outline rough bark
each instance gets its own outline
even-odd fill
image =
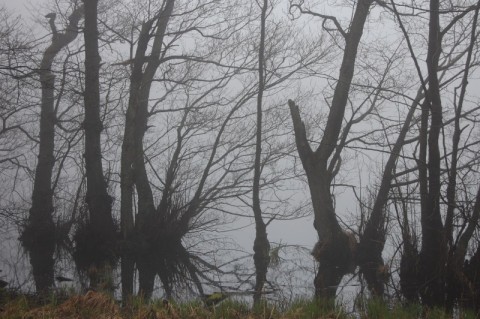
[[[69,21],[65,33],[58,33],[55,24],[55,14],[49,14],[49,22],[53,33],[51,43],[44,52],[39,71],[42,92],[40,117],[39,152],[32,196],[32,206],[29,213],[29,218],[21,238],[24,247],[29,253],[37,292],[45,292],[54,285],[54,263],[53,256],[55,248],[55,226],[53,218],[54,209],[53,204],[52,173],[55,162],[54,153],[55,145],[54,141],[56,116],[54,108],[55,96],[55,76],[52,70],[52,65],[58,53],[76,38],[78,34],[78,24],[83,15],[83,7],[77,7],[69,17]]]

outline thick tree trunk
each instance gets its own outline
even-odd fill
[[[301,120],[298,108],[293,101],[289,100],[289,106],[294,126],[297,148],[304,168],[307,175],[312,203],[314,212],[314,226],[317,232],[319,239],[312,253],[315,258],[320,264],[314,283],[315,285],[315,293],[317,297],[334,298],[336,290],[343,276],[349,272],[353,271],[355,260],[356,241],[353,235],[350,236],[342,230],[336,218],[330,191],[330,177],[328,173],[325,161],[321,161],[316,153],[313,153],[308,143],[304,125]]]
[[[418,252],[416,247],[412,242],[410,238],[404,238],[403,243],[403,250],[401,258],[399,274],[400,280],[400,287],[402,294],[408,302],[413,303],[418,302],[418,288],[419,288],[417,280],[418,276]]]
[[[148,102],[152,81],[160,62],[161,51],[166,29],[175,4],[175,0],[166,0],[162,9],[157,16],[146,22],[142,26],[134,59],[130,85],[130,92],[121,157],[121,231],[127,247],[137,247],[136,254],[140,280],[140,291],[147,299],[151,294],[155,276],[155,272],[148,263],[150,250],[161,226],[155,223],[155,209],[153,196],[146,171],[144,160],[143,140],[148,121]],[[138,196],[138,212],[134,226],[133,209],[133,189],[135,185]],[[130,288],[132,284],[126,281],[132,278],[126,274],[122,279],[122,283],[124,299],[126,294],[131,294]],[[152,49],[148,61],[146,60],[146,52],[148,48],[152,30],[156,26]],[[132,253],[126,250],[125,254]],[[123,258],[129,258],[126,254]]]
[[[130,78],[130,91],[129,102],[126,114],[125,125],[121,155],[121,165],[120,182],[121,194],[120,217],[121,231],[123,242],[122,261],[122,296],[123,300],[127,300],[133,293],[133,275],[136,257],[137,253],[135,247],[138,246],[134,237],[134,227],[133,204],[135,177],[135,172],[134,165],[137,152],[136,133],[137,110],[139,101],[140,88],[142,84],[143,69],[143,62],[148,44],[150,28],[152,27],[153,21],[148,21],[142,25],[133,66],[132,74]]]
[[[349,32],[345,34],[345,48],[338,81],[335,90],[324,134],[319,146],[315,152],[311,149],[306,137],[305,127],[301,120],[298,108],[293,101],[288,101],[294,126],[297,148],[308,179],[314,214],[314,226],[320,238],[313,252],[314,257],[321,263],[315,281],[316,296],[334,298],[336,289],[342,278],[345,274],[353,270],[355,262],[356,241],[352,234],[348,234],[342,230],[336,217],[330,190],[331,177],[328,169],[328,160],[335,149],[341,129],[350,87],[354,72],[356,58],[359,44],[372,1],[368,0],[360,0],[356,6]]]
[[[122,300],[123,304],[127,304],[130,300],[130,297],[133,296],[134,290],[134,284],[135,262],[135,258],[131,252],[126,252],[121,254],[121,263],[120,267],[121,275],[121,284]]]
[[[428,47],[427,64],[429,79],[429,88],[426,97],[431,116],[431,123],[428,138],[428,192],[424,209],[421,214],[422,236],[422,246],[419,258],[421,285],[420,293],[424,304],[431,306],[444,306],[445,298],[445,272],[447,248],[445,235],[440,210],[440,193],[441,189],[440,176],[440,160],[439,139],[442,122],[442,109],[439,82],[437,73],[439,56],[441,49],[441,40],[439,22],[439,0],[430,0],[430,7],[429,43]]]
[[[149,253],[151,254],[145,253],[141,254],[137,259],[137,265],[139,276],[139,289],[138,294],[146,300],[150,299],[153,293],[154,283],[157,272],[157,264],[156,259],[155,252]]]
[[[141,90],[145,57],[149,42],[151,29],[153,25],[154,20],[150,20],[142,24],[133,64],[132,73],[130,79],[129,98],[128,107],[126,112],[125,129],[123,139],[121,156],[121,231],[125,240],[133,234],[134,227],[133,206],[133,189],[135,182],[135,163],[138,151],[136,142],[139,140],[137,127],[139,127],[137,115],[140,104],[146,98],[141,96]],[[140,140],[143,140],[143,133],[141,133]],[[141,156],[143,160],[143,152]]]
[[[45,51],[41,63],[39,72],[42,91],[40,119],[40,139],[38,160],[36,168],[32,199],[32,206],[29,213],[29,218],[21,237],[23,245],[30,254],[30,261],[33,268],[33,274],[37,292],[45,292],[54,285],[54,263],[53,256],[55,248],[55,226],[53,218],[54,209],[53,204],[52,173],[55,162],[54,153],[55,124],[56,116],[54,108],[55,96],[55,76],[51,69],[54,60],[58,53],[77,37],[78,31],[78,24],[83,15],[83,7],[77,7],[69,17],[69,21],[65,33],[58,33],[55,24],[55,14],[49,16],[49,21],[53,34],[50,46]]]
[[[39,152],[32,197],[32,205],[27,225],[22,236],[23,244],[29,253],[37,292],[45,292],[54,285],[54,263],[53,256],[55,248],[55,225],[53,219],[53,204],[52,173],[55,161],[54,154],[55,117],[54,108],[54,86],[55,78],[51,70],[47,69],[41,71],[42,98],[40,126],[40,139]]]
[[[146,299],[150,298],[154,283],[155,277],[158,271],[156,259],[163,257],[157,255],[163,253],[156,250],[159,238],[158,233],[162,231],[162,225],[157,223],[155,206],[152,192],[145,166],[144,158],[143,139],[148,121],[148,98],[150,94],[151,84],[160,62],[161,48],[165,34],[169,19],[173,11],[175,0],[167,0],[163,9],[159,15],[157,30],[152,47],[152,51],[150,55],[150,60],[147,64],[141,80],[142,85],[137,97],[141,98],[137,101],[136,117],[134,133],[136,146],[134,166],[135,174],[135,184],[138,196],[138,215],[136,219],[136,231],[141,241],[145,241],[141,246],[148,247],[146,251],[141,250],[138,262],[139,278],[141,278],[139,284],[139,291]],[[147,264],[153,262],[153,266]]]
[[[86,234],[81,241],[76,244],[79,248],[77,257],[85,260],[85,264],[88,268],[92,267],[96,268],[91,277],[91,287],[95,288],[103,283],[95,282],[97,278],[101,278],[110,275],[104,272],[109,270],[115,254],[115,227],[111,211],[112,205],[112,199],[107,190],[107,183],[103,172],[101,148],[101,134],[103,126],[100,116],[100,86],[99,81],[100,59],[98,48],[98,41],[97,12],[98,0],[85,0],[85,27],[84,31],[85,45],[85,91],[84,95],[85,109],[84,127],[85,131],[85,155],[87,186],[86,201],[89,212],[89,219],[85,227]],[[98,271],[103,275],[97,276]]]

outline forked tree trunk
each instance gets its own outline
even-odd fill
[[[54,284],[54,263],[53,256],[55,248],[55,226],[53,218],[54,209],[53,204],[52,173],[55,162],[54,153],[55,126],[56,116],[54,108],[55,96],[55,76],[51,69],[52,65],[57,54],[78,36],[78,24],[83,15],[83,7],[77,7],[69,17],[69,21],[65,33],[58,33],[55,24],[55,14],[50,14],[49,19],[50,26],[53,34],[51,44],[44,52],[39,71],[42,91],[40,121],[40,139],[38,160],[36,168],[32,199],[32,206],[29,213],[29,218],[21,236],[22,244],[29,253],[37,292],[47,292]]]
[[[134,165],[136,153],[136,144],[135,132],[136,122],[136,115],[139,101],[143,62],[148,44],[148,36],[153,21],[148,21],[142,25],[139,38],[130,81],[130,88],[129,105],[126,113],[125,128],[122,145],[120,182],[121,194],[120,217],[121,231],[124,243],[123,247],[121,268],[122,278],[122,298],[125,300],[134,293],[133,289],[134,271],[136,255],[135,252],[134,227],[133,204],[135,176]]]
[[[441,39],[439,21],[439,0],[430,0],[430,14],[428,46],[427,63],[429,83],[429,88],[426,95],[427,105],[431,113],[430,128],[428,138],[428,191],[421,214],[422,236],[422,246],[419,257],[419,275],[421,280],[420,293],[423,303],[429,306],[444,306],[445,298],[445,272],[447,248],[446,241],[440,210],[440,193],[441,189],[440,178],[440,160],[439,139],[442,122],[442,109],[438,76],[438,63],[441,50]]]
[[[354,265],[356,241],[345,232],[342,229],[337,220],[334,209],[330,191],[330,176],[328,176],[326,163],[319,158],[318,153],[313,152],[308,144],[304,125],[300,118],[299,110],[293,101],[289,100],[289,104],[294,126],[297,147],[304,168],[307,175],[312,203],[315,217],[314,222],[314,226],[318,234],[319,239],[312,253],[315,258],[320,264],[314,283],[316,296],[321,297],[334,298],[336,290],[343,276],[353,270],[350,268]]]
[[[315,280],[315,292],[317,297],[323,297],[334,298],[336,290],[343,276],[349,272],[353,271],[355,260],[356,241],[353,235],[343,231],[337,219],[330,190],[331,177],[328,168],[328,161],[336,146],[341,129],[354,70],[358,47],[372,1],[368,0],[359,0],[355,9],[349,32],[345,34],[345,48],[338,81],[336,85],[323,137],[317,150],[313,151],[310,147],[302,120],[298,108],[293,101],[289,100],[289,105],[294,127],[297,149],[308,179],[314,214],[314,226],[317,232],[319,240],[314,249],[313,254],[320,264]]]
[[[133,68],[130,80],[130,92],[121,157],[121,232],[127,244],[127,248],[122,257],[125,261],[122,270],[122,293],[124,298],[133,293],[133,285],[131,281],[132,261],[127,261],[135,255],[139,272],[140,282],[139,290],[145,297],[149,297],[153,288],[154,279],[156,274],[154,270],[155,264],[152,259],[151,249],[154,245],[156,234],[159,230],[155,222],[155,209],[153,196],[146,171],[144,160],[143,140],[148,120],[148,102],[152,81],[156,71],[161,62],[162,49],[163,41],[168,23],[174,8],[175,0],[165,0],[163,7],[155,17],[143,24],[140,32],[139,39],[133,63]],[[135,185],[138,196],[138,212],[134,226],[133,209],[133,189]],[[155,26],[156,30],[150,55],[147,60],[146,55],[152,30]],[[135,252],[131,251],[134,246],[141,249]],[[135,232],[138,236],[132,237]]]
[[[360,270],[363,275],[372,294],[379,297],[383,296],[385,279],[388,274],[383,261],[382,254],[385,243],[385,208],[387,203],[393,177],[394,170],[396,166],[396,162],[399,156],[415,112],[420,101],[424,97],[420,89],[415,99],[412,104],[404,122],[399,135],[393,147],[390,152],[390,155],[385,166],[384,171],[378,192],[369,218],[364,231],[360,239],[357,254],[357,260]],[[411,254],[408,249],[405,253]]]

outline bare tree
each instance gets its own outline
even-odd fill
[[[256,270],[256,279],[254,295],[253,297],[254,305],[258,305],[261,301],[262,293],[267,277],[267,272],[270,261],[270,244],[267,236],[266,225],[262,217],[262,212],[260,198],[260,181],[262,168],[261,164],[262,148],[262,120],[263,112],[262,107],[265,84],[264,74],[265,70],[265,33],[268,8],[268,0],[264,0],[261,6],[260,31],[260,40],[258,52],[258,80],[259,85],[257,97],[257,102],[256,143],[254,171],[252,195],[254,219],[255,217],[256,234],[254,244],[254,262]]]
[[[457,207],[456,193],[459,191],[457,185],[458,171],[459,144],[463,130],[460,125],[466,93],[474,49],[475,43],[477,39],[477,26],[480,3],[477,3],[472,22],[470,41],[468,48],[466,61],[460,88],[460,92],[455,110],[454,123],[454,131],[452,137],[452,147],[447,189],[446,192],[447,208],[445,220],[445,233],[449,250],[447,263],[446,294],[446,303],[447,309],[453,310],[455,299],[467,298],[474,301],[478,292],[471,292],[472,279],[466,280],[464,266],[468,245],[471,240],[479,218],[480,202],[480,188],[477,192],[472,214],[467,226],[461,236],[454,242],[453,228],[454,220],[454,212]]]
[[[53,206],[52,173],[55,162],[54,149],[56,115],[54,106],[55,102],[55,76],[52,70],[52,65],[57,54],[78,36],[78,24],[83,15],[83,6],[76,6],[69,17],[69,22],[64,32],[58,32],[55,22],[56,14],[51,12],[47,16],[52,33],[52,42],[45,51],[38,71],[42,88],[39,152],[32,197],[32,206],[30,210],[29,217],[21,238],[24,247],[29,252],[37,291],[44,292],[53,286],[54,282],[53,256],[55,248],[55,225],[53,219]]]
[[[314,214],[314,226],[319,236],[319,240],[313,252],[316,259],[321,263],[315,279],[315,296],[334,298],[336,290],[343,276],[350,271],[355,263],[355,252],[357,244],[355,238],[344,231],[338,222],[333,204],[330,188],[332,177],[328,170],[328,161],[334,150],[339,136],[354,70],[358,46],[363,32],[363,28],[370,9],[371,1],[358,1],[351,23],[350,30],[346,32],[336,23],[339,32],[344,36],[345,46],[342,63],[323,137],[317,149],[313,151],[308,141],[304,125],[301,119],[298,107],[293,101],[288,100],[294,126],[297,149],[308,179]],[[333,18],[334,22],[338,21]]]
[[[100,58],[98,44],[99,39],[98,28],[98,0],[85,0],[85,26],[84,31],[85,53],[85,88],[83,93],[84,97],[85,115],[83,125],[85,132],[85,148],[86,184],[86,195],[85,199],[88,207],[89,214],[83,225],[79,225],[75,234],[75,247],[74,258],[81,269],[88,270],[91,287],[109,289],[109,287],[101,287],[103,278],[108,275],[115,256],[115,227],[112,216],[112,199],[107,190],[107,182],[103,171],[102,162],[101,134],[103,129],[103,125],[100,115],[100,84],[99,80],[100,64]]]
[[[472,30],[472,37],[466,50],[458,54],[457,59],[447,55],[446,63],[440,63],[442,52],[446,47],[444,43],[447,35],[461,19],[475,8],[474,6],[467,7],[459,14],[455,15],[445,27],[441,30],[439,14],[440,6],[439,2],[432,0],[429,5],[429,30],[427,54],[427,61],[428,78],[423,77],[408,34],[395,5],[392,1],[392,7],[409,46],[410,52],[415,64],[425,96],[422,107],[419,135],[419,157],[417,161],[422,232],[422,244],[418,258],[413,256],[414,251],[409,248],[410,253],[405,254],[414,265],[407,266],[407,260],[402,261],[405,272],[405,277],[416,278],[408,280],[422,298],[422,302],[428,306],[444,306],[447,298],[452,308],[455,292],[452,276],[458,275],[461,271],[455,270],[451,262],[457,246],[453,241],[453,228],[452,223],[455,205],[457,173],[458,147],[461,132],[459,126],[465,95],[466,85],[471,62],[471,58],[475,36],[475,26]],[[454,130],[452,144],[452,158],[451,165],[444,171],[441,166],[442,158],[446,158],[447,153],[442,155],[439,143],[442,139],[442,128],[451,121],[444,121],[443,116],[441,89],[442,85],[439,78],[444,74],[451,61],[455,61],[467,54],[461,86],[462,90],[458,101],[460,106],[456,108],[453,120],[454,124]],[[447,211],[444,226],[442,215],[442,180],[443,171],[449,172],[448,185],[446,192],[447,204]],[[405,242],[406,248],[411,246],[411,242]],[[454,44],[459,46],[464,37]],[[401,278],[407,286],[407,278]],[[409,298],[415,299],[413,295],[409,292]],[[476,21],[476,13],[472,21]],[[464,240],[462,246],[467,244]]]
[[[130,239],[133,234],[134,227],[133,210],[133,186],[137,187],[139,211],[136,222],[138,231],[147,233],[147,228],[153,226],[153,217],[154,211],[153,198],[146,173],[144,160],[143,139],[147,127],[148,115],[148,103],[151,85],[162,56],[162,47],[168,22],[173,10],[175,1],[169,0],[163,2],[156,14],[142,25],[136,50],[133,60],[132,72],[130,80],[130,88],[129,105],[127,110],[124,137],[122,146],[121,169],[121,229],[124,239]],[[134,264],[132,258],[125,255],[123,263],[122,282],[124,296],[133,294],[133,268]],[[147,57],[147,51],[152,31],[154,34],[154,41],[151,53]],[[150,289],[146,289],[141,283],[141,288],[147,299],[151,293]],[[142,263],[140,273],[142,283],[144,274]],[[150,232],[155,230],[150,228]],[[145,265],[147,268],[148,261]]]

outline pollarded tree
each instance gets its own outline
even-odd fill
[[[89,215],[85,225],[81,225],[76,234],[76,245],[75,258],[84,268],[90,270],[90,286],[95,287],[101,284],[98,280],[98,271],[103,272],[102,269],[109,269],[112,263],[115,252],[115,227],[112,215],[112,197],[108,194],[106,181],[102,165],[101,133],[103,129],[103,125],[100,115],[100,58],[98,44],[99,40],[98,27],[98,0],[85,0],[85,24],[84,31],[85,53],[85,89],[84,93],[85,113],[83,125],[85,132],[85,158],[87,191],[85,199],[89,210]]]
[[[427,231],[422,235],[424,239],[430,238],[425,245],[422,245],[423,275],[418,277],[415,269],[417,262],[416,249],[412,241],[416,234],[411,234],[413,225],[403,225],[402,231],[404,238],[407,259],[403,259],[401,268],[414,275],[414,282],[418,279],[423,283],[421,291],[424,301],[428,304],[432,304],[431,300],[437,299],[439,295],[445,294],[441,291],[445,285],[444,270],[440,271],[432,266],[434,264],[441,268],[445,266],[447,250],[442,245],[442,238],[444,230],[442,225],[441,211],[439,207],[441,202],[436,202],[440,197],[440,189],[441,174],[449,170],[441,169],[439,163],[447,157],[439,155],[439,136],[440,128],[444,127],[441,118],[441,114],[438,110],[438,97],[436,102],[437,107],[433,107],[435,117],[433,121],[434,129],[430,129],[428,125],[428,114],[431,108],[427,91],[431,90],[438,95],[439,88],[447,86],[459,77],[455,70],[460,65],[458,61],[467,56],[468,49],[466,43],[473,45],[475,40],[468,40],[465,34],[475,34],[467,31],[461,21],[467,21],[464,25],[471,25],[469,21],[476,6],[467,6],[457,13],[451,11],[450,18],[443,30],[432,32],[440,34],[440,38],[446,38],[451,30],[458,28],[452,37],[445,41],[448,45],[448,52],[441,55],[443,59],[440,63],[435,54],[439,54],[438,45],[435,41],[428,46],[429,52],[428,59],[430,66],[430,72],[434,71],[446,78],[441,82],[430,84],[426,90],[426,80],[421,78],[422,86],[417,92],[415,97],[409,98],[411,102],[405,121],[398,122],[392,126],[400,128],[396,143],[390,142],[388,136],[384,137],[387,143],[381,143],[373,131],[358,138],[354,137],[347,139],[344,133],[348,134],[349,126],[356,121],[346,123],[342,135],[338,134],[332,141],[335,151],[331,158],[321,159],[322,144],[324,150],[329,148],[325,146],[326,136],[331,136],[336,131],[330,131],[328,124],[333,123],[332,118],[336,110],[335,95],[339,87],[346,83],[338,83],[335,89],[334,97],[332,101],[325,133],[319,146],[316,150],[312,150],[308,140],[306,131],[294,102],[289,102],[295,127],[297,147],[304,166],[314,166],[314,164],[324,162],[323,166],[329,169],[324,169],[323,177],[334,171],[339,157],[339,152],[345,147],[345,141],[353,141],[357,140],[360,145],[354,145],[358,149],[364,148],[372,150],[372,145],[379,147],[382,153],[387,148],[389,155],[385,166],[375,200],[367,219],[363,220],[363,231],[359,234],[360,242],[355,251],[354,262],[349,265],[360,265],[360,271],[367,281],[372,293],[383,296],[384,288],[384,275],[386,275],[382,254],[387,237],[385,232],[386,222],[389,213],[388,208],[390,190],[392,186],[392,180],[403,174],[409,174],[417,169],[406,169],[406,173],[395,173],[396,168],[399,158],[406,161],[408,157],[401,155],[402,149],[413,141],[407,137],[417,133],[414,129],[416,121],[412,121],[416,107],[422,104],[423,99],[424,109],[422,142],[419,148],[421,152],[418,166],[422,176],[421,194],[435,193],[439,195],[422,198],[423,224]],[[302,1],[300,5],[295,5],[301,12],[323,18],[325,22],[323,26],[330,32],[336,31],[342,35],[351,35],[337,30],[341,24],[331,16],[314,12],[308,9]],[[327,214],[320,224],[325,228],[341,230],[338,226],[328,226],[329,222],[335,224],[335,211],[332,212],[330,221],[326,218]],[[335,280],[330,281],[331,291],[330,297],[334,295],[334,289],[343,275],[339,274]],[[397,91],[397,88],[383,88],[380,84],[378,91],[380,95],[387,94],[392,91]],[[316,246],[314,253],[323,254],[326,248],[322,243]],[[338,267],[340,269],[345,268],[352,259],[345,258]],[[334,264],[328,260],[323,260],[324,266],[320,257],[320,270],[325,266]],[[459,120],[471,111],[467,111],[463,114],[457,108]],[[379,122],[383,123],[385,114],[378,114]],[[315,195],[312,191],[312,177],[308,177],[313,199]],[[436,248],[431,250],[427,248],[431,243],[435,243]],[[399,96],[407,96],[408,89],[403,93],[399,91]],[[360,83],[359,87],[368,88],[369,84]],[[401,15],[397,15],[397,22],[405,18]],[[468,71],[468,66],[472,62],[466,62],[464,69]],[[363,144],[365,139],[371,135],[372,139]],[[353,99],[352,90],[346,94]],[[430,27],[434,29],[437,23],[432,22]],[[451,171],[450,178],[455,179],[455,174]],[[317,219],[318,214],[314,203],[314,211]],[[447,213],[447,221],[451,219],[451,214]],[[403,276],[401,280],[402,284],[407,284]],[[453,151],[451,157],[456,157],[457,155]],[[418,294],[418,286],[413,293]],[[346,45],[344,55],[348,54]],[[388,7],[386,3],[381,3],[382,6]],[[385,125],[379,132],[385,131]],[[431,67],[432,62],[438,67]],[[324,199],[331,199],[331,194]],[[389,98],[396,104],[395,99]],[[378,93],[371,96],[378,97]],[[415,155],[417,149],[412,151]],[[438,49],[432,49],[432,45]],[[349,62],[355,61],[349,58]],[[433,214],[425,213],[433,211]],[[428,160],[426,155],[429,151]],[[448,10],[444,10],[446,15]],[[334,27],[329,27],[330,23]],[[340,126],[341,120],[337,124]],[[436,258],[437,262],[432,262]],[[438,284],[435,289],[434,284]],[[308,169],[305,169],[308,175]],[[342,70],[344,70],[342,62]]]
[[[148,120],[148,104],[152,82],[163,57],[162,48],[168,23],[174,8],[175,0],[169,0],[162,3],[152,17],[142,23],[134,56],[131,61],[132,65],[130,78],[129,101],[126,116],[121,157],[121,230],[124,239],[129,241],[133,240],[134,227],[138,227],[139,233],[144,232],[144,227],[153,226],[152,218],[154,213],[153,198],[146,174],[143,151],[143,140]],[[122,277],[123,297],[133,294],[133,274],[134,260],[131,252],[127,251],[122,258]],[[139,212],[135,222],[137,226],[134,226],[133,205],[134,185],[137,187]],[[149,55],[147,50],[152,36],[153,44]],[[141,286],[147,298],[151,293]],[[140,275],[142,281],[144,274],[143,269]]]
[[[440,15],[441,5],[437,0],[433,0],[429,2],[428,18],[429,24],[427,42],[427,56],[426,63],[428,75],[424,77],[412,44],[412,37],[407,31],[402,17],[392,1],[392,7],[410,50],[411,56],[416,66],[424,96],[418,138],[418,156],[417,165],[418,175],[422,241],[419,255],[410,259],[412,263],[419,263],[408,267],[402,259],[403,270],[411,269],[400,273],[402,281],[407,286],[406,276],[414,277],[409,282],[426,306],[444,306],[448,302],[449,309],[453,307],[454,300],[460,297],[455,290],[456,282],[463,282],[462,266],[465,256],[464,252],[472,235],[471,230],[463,231],[471,227],[453,229],[454,210],[458,208],[455,198],[462,192],[456,187],[458,178],[459,145],[461,133],[460,120],[464,117],[462,107],[465,101],[465,94],[472,62],[472,55],[477,38],[476,31],[478,5],[460,6],[458,12],[448,7],[442,9],[445,13],[445,25],[442,30]],[[453,98],[455,107],[452,119],[444,120],[444,114],[449,114],[449,108],[443,109],[442,104],[447,100],[446,91],[443,87],[460,78],[462,74],[459,86],[461,93]],[[447,151],[445,126],[454,122],[451,155]],[[442,174],[448,173],[446,196],[446,214],[443,218],[442,187]],[[473,22],[470,33],[465,27],[464,20]],[[447,163],[446,168],[442,168],[442,160]],[[468,20],[471,12],[474,12],[472,20]],[[443,155],[440,144],[443,139]],[[457,241],[452,240],[457,232]],[[458,63],[464,56],[466,61]],[[474,218],[467,223],[476,222]],[[460,72],[454,70],[460,66]],[[442,77],[447,77],[442,84]],[[406,248],[412,244],[406,243]],[[449,164],[447,157],[451,158]]]
[[[63,32],[59,32],[55,23],[56,13],[51,13],[47,15],[52,33],[52,39],[50,45],[45,49],[38,73],[39,73],[42,90],[40,121],[40,132],[38,160],[35,172],[35,177],[32,198],[32,205],[27,223],[21,237],[23,245],[30,254],[36,288],[38,292],[45,292],[54,285],[54,263],[53,256],[55,248],[55,225],[53,219],[53,205],[52,174],[55,161],[54,153],[55,129],[56,116],[55,111],[55,75],[52,70],[52,66],[58,53],[78,36],[78,25],[83,15],[83,6],[76,5],[69,17],[67,26]]]
[[[255,134],[248,122],[252,113],[249,106],[258,95],[257,64],[258,44],[251,39],[249,15],[228,3],[221,7],[213,2],[198,6],[194,3],[176,2],[172,10],[166,1],[152,16],[153,21],[143,22],[132,58],[120,64],[131,67],[130,103],[127,112],[122,158],[122,232],[126,240],[134,249],[122,272],[125,295],[133,293],[133,261],[139,269],[140,292],[149,297],[153,290],[155,276],[159,277],[167,297],[171,297],[173,289],[186,279],[203,295],[202,284],[219,285],[212,277],[212,271],[218,269],[197,253],[186,250],[186,242],[195,241],[197,232],[216,226],[223,212],[231,210],[234,201],[251,194],[250,188],[254,154],[252,147]],[[290,65],[275,41],[266,46],[268,55],[279,56],[271,69],[264,67],[265,91],[277,87],[302,68],[312,64],[316,56],[311,50]],[[266,153],[261,165],[265,165],[278,157]],[[182,43],[183,37],[196,44],[193,48]],[[138,213],[133,218],[134,201],[137,197]],[[142,84],[138,92],[135,75]],[[147,44],[153,42],[150,52]],[[167,9],[174,11],[168,16]]]
[[[346,273],[350,272],[355,264],[355,252],[357,243],[355,238],[344,231],[338,221],[332,199],[331,186],[332,175],[329,171],[329,160],[335,150],[340,133],[353,77],[358,48],[366,20],[369,13],[372,0],[361,0],[356,4],[349,30],[345,31],[334,17],[314,13],[320,17],[334,22],[338,32],[344,37],[345,45],[342,62],[327,121],[323,136],[319,145],[315,150],[311,148],[304,125],[302,121],[298,107],[293,101],[289,99],[289,105],[294,126],[296,144],[299,155],[308,180],[314,215],[314,226],[319,236],[319,240],[313,252],[316,259],[321,263],[315,279],[315,296],[320,297],[326,297],[333,298],[340,281]],[[301,11],[306,12],[301,5],[292,5]],[[314,14],[308,10],[308,14]]]
[[[470,288],[475,285],[475,275],[471,277],[471,272],[464,266],[468,247],[472,240],[476,226],[478,223],[480,211],[480,188],[478,189],[473,206],[471,215],[469,220],[465,222],[466,226],[463,231],[458,232],[454,242],[454,221],[455,210],[460,208],[456,201],[460,191],[456,181],[459,177],[458,170],[462,170],[460,156],[463,150],[460,144],[461,137],[464,130],[461,126],[461,121],[464,111],[463,106],[467,103],[466,98],[467,85],[469,81],[470,71],[474,62],[475,46],[478,41],[477,28],[480,3],[477,3],[472,19],[470,35],[470,42],[466,48],[467,54],[465,61],[462,79],[460,85],[460,94],[455,102],[454,123],[454,128],[452,136],[452,146],[448,180],[448,185],[446,191],[447,210],[445,216],[444,226],[447,245],[449,249],[447,261],[446,294],[445,296],[447,309],[452,310],[456,301],[464,299],[471,300],[475,306],[476,299],[479,294],[478,288],[473,293]]]

